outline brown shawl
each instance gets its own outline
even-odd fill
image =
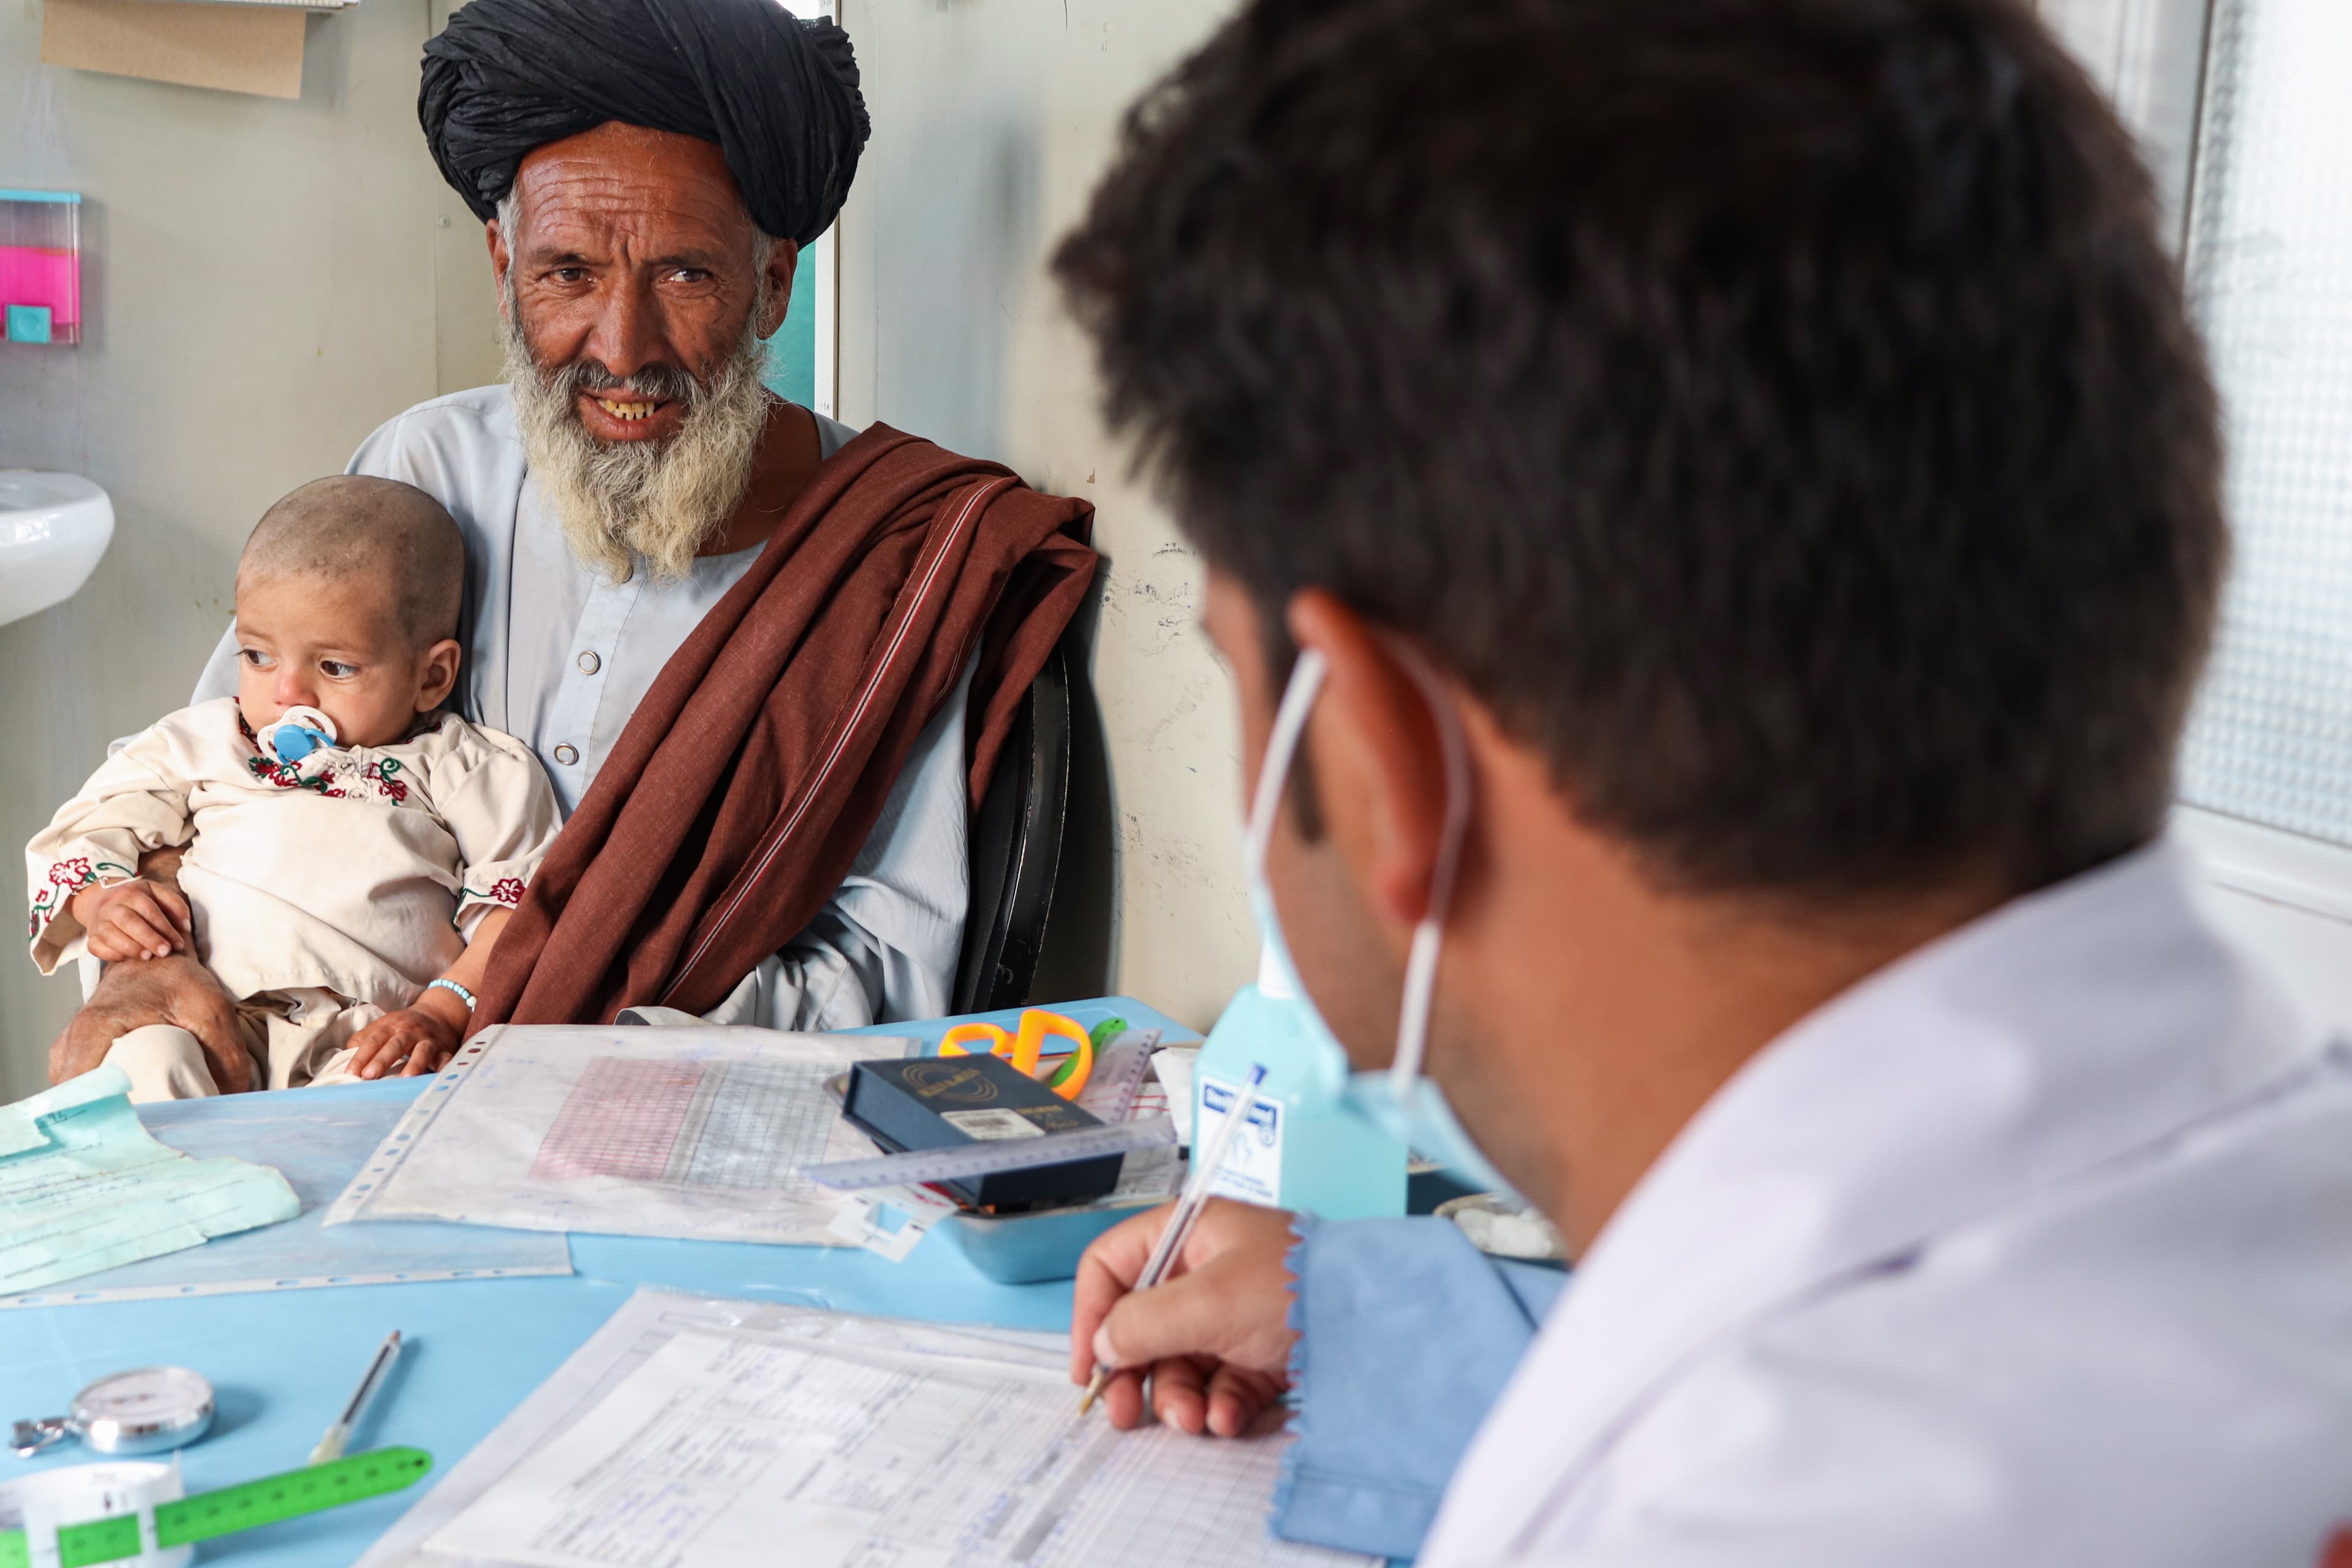
[[[804,927],[837,889],[868,835],[919,733],[948,698],[976,648],[981,656],[969,697],[970,797],[976,806],[1022,698],[1088,591],[1097,557],[1085,542],[1093,510],[1086,501],[1034,493],[1002,466],[965,458],[877,423],[824,462],[755,562],[674,653],[639,706],[499,940],[472,1024],[608,1022],[625,1005],[653,1004],[703,1013]]]

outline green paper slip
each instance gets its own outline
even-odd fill
[[[128,1100],[129,1080],[120,1068],[104,1067],[16,1104],[0,1108],[0,1296],[29,1290],[293,1217],[300,1212],[299,1200],[278,1171],[235,1158],[193,1159],[159,1142],[145,1130]]]
[[[424,1449],[393,1446],[158,1505],[154,1511],[159,1550],[192,1543],[398,1491],[429,1472],[433,1460]],[[128,1514],[63,1527],[57,1532],[62,1568],[73,1568],[137,1557],[141,1550],[138,1516]],[[0,1568],[29,1568],[30,1552],[24,1531],[0,1531]]]

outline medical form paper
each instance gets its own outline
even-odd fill
[[[160,1142],[199,1160],[262,1151],[290,1186],[303,1212],[283,1222],[215,1238],[206,1245],[123,1264],[50,1288],[0,1295],[0,1310],[302,1289],[571,1274],[569,1242],[560,1234],[425,1222],[321,1228],[327,1209],[409,1106],[390,1083],[365,1088],[234,1096],[136,1107],[141,1121]]]
[[[841,1246],[853,1243],[834,1228],[845,1199],[799,1176],[802,1165],[872,1155],[875,1146],[843,1120],[824,1085],[857,1059],[904,1054],[909,1042],[887,1037],[790,1034],[750,1027],[505,1026],[486,1029],[428,1086],[330,1209],[326,1221],[431,1219],[511,1227],[684,1238]]]
[[[1159,1427],[1122,1435],[1102,1419],[1078,1420],[1058,1336],[996,1335],[764,1303],[699,1300],[645,1290],[387,1537],[363,1568],[400,1563],[720,1568],[789,1563],[795,1568],[1057,1568],[1082,1563],[1108,1568],[1304,1568],[1368,1560],[1275,1541],[1265,1526],[1284,1437],[1206,1441]]]
[[[292,1218],[301,1208],[296,1194],[278,1171],[235,1158],[193,1159],[153,1140],[129,1102],[130,1080],[119,1068],[104,1067],[0,1110],[0,1294],[27,1290],[199,1245],[209,1239]]]

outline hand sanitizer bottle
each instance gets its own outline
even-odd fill
[[[1241,989],[1211,1031],[1196,1066],[1193,1148],[1204,1148],[1233,1105],[1253,1063],[1268,1068],[1246,1128],[1234,1142],[1213,1190],[1221,1195],[1335,1218],[1398,1215],[1406,1211],[1407,1149],[1344,1104],[1347,1058],[1311,1007],[1291,988],[1288,973],[1270,943],[1263,947],[1258,982]]]

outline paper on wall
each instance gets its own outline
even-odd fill
[[[230,1156],[196,1160],[165,1146],[147,1132],[129,1101],[130,1081],[121,1068],[104,1067],[0,1110],[0,1294],[25,1291],[188,1247],[295,1216],[301,1205],[282,1173]]]
[[[203,88],[289,99],[300,97],[305,29],[305,11],[278,4],[190,4],[159,0],[45,0],[40,58],[46,64]]]

